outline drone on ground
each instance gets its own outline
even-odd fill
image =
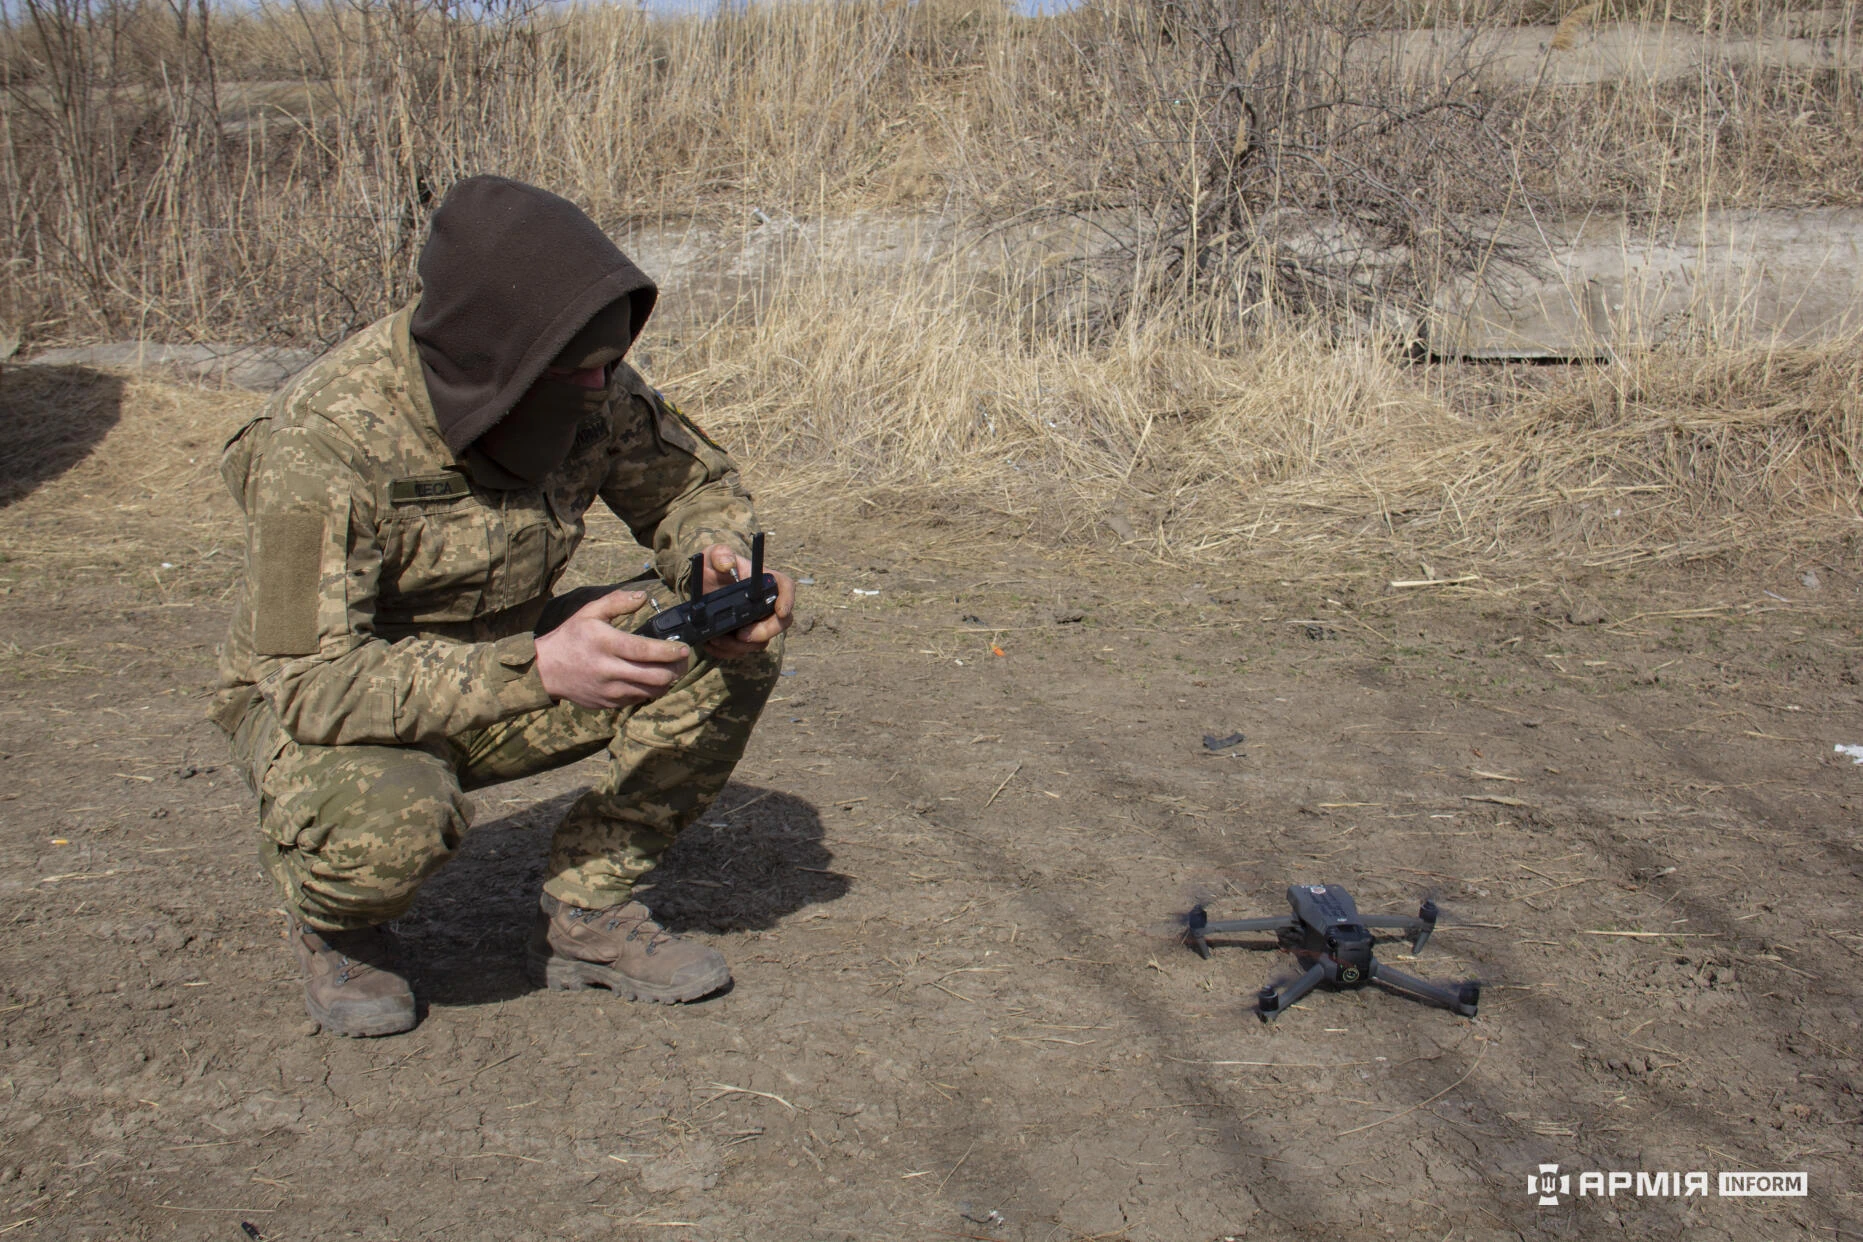
[[[1244,932],[1274,932],[1281,948],[1292,953],[1304,972],[1284,985],[1270,984],[1258,990],[1256,1010],[1263,1023],[1270,1021],[1323,983],[1335,990],[1362,987],[1374,981],[1388,989],[1474,1018],[1480,998],[1480,982],[1469,980],[1450,985],[1432,983],[1374,960],[1375,929],[1398,930],[1410,939],[1412,953],[1420,951],[1433,932],[1440,912],[1433,900],[1424,899],[1416,916],[1360,915],[1350,894],[1339,885],[1292,885],[1285,892],[1293,913],[1277,917],[1212,921],[1201,904],[1182,917],[1184,942],[1206,960],[1211,955],[1208,936]]]

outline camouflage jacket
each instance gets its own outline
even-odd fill
[[[247,523],[245,569],[221,662],[221,689],[212,715],[229,733],[259,695],[270,701],[287,732],[302,745],[405,744],[436,740],[551,704],[535,667],[533,628],[584,532],[583,516],[598,495],[654,553],[656,570],[671,585],[682,588],[690,555],[715,542],[747,550],[756,519],[731,459],[625,365],[618,367],[607,404],[579,427],[570,458],[538,488],[502,491],[475,486],[442,441],[409,332],[410,306],[366,328],[307,369],[226,444],[220,469]]]

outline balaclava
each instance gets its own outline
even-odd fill
[[[424,287],[410,327],[444,442],[484,486],[513,487],[536,483],[565,459],[582,415],[599,406],[604,393],[541,377],[547,366],[575,369],[618,362],[652,311],[658,290],[582,211],[565,199],[514,180],[480,175],[455,184],[437,210],[417,267]]]

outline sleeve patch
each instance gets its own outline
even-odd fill
[[[296,656],[312,654],[319,650],[318,609],[325,527],[323,514],[304,509],[266,516],[259,521],[254,559],[254,645],[256,654],[264,656]]]

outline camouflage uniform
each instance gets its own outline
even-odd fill
[[[410,307],[373,324],[308,369],[227,444],[221,470],[247,521],[247,562],[221,664],[222,688],[213,711],[260,802],[261,857],[291,907],[308,926],[333,932],[381,923],[404,912],[421,880],[455,852],[470,816],[462,791],[535,773],[609,750],[608,770],[570,809],[553,840],[546,893],[578,907],[620,904],[681,828],[702,813],[728,780],[781,666],[780,639],[759,655],[719,662],[696,653],[690,671],[664,696],[643,706],[598,712],[551,700],[535,667],[534,629],[584,531],[583,514],[599,496],[653,552],[662,603],[682,593],[691,555],[717,542],[746,553],[756,521],[731,459],[624,365],[618,366],[607,403],[579,426],[570,458],[537,488],[490,491],[471,482],[441,438],[409,331]]]

